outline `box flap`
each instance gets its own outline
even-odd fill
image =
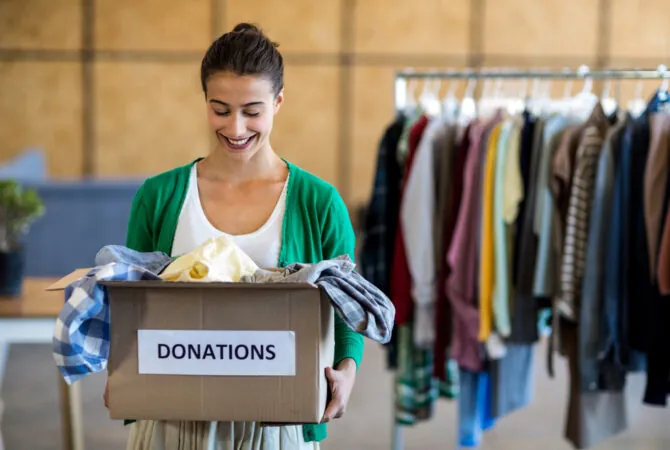
[[[78,280],[85,276],[91,269],[89,268],[81,268],[74,271],[58,280],[46,288],[47,291],[54,291],[63,290],[69,285],[73,282]]]

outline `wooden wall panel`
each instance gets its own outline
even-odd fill
[[[483,25],[485,30],[484,53],[491,54],[516,55],[549,57],[553,56],[568,55],[590,58],[595,56],[597,49],[598,0],[544,0],[540,2],[531,2],[524,0],[486,1],[485,16]]]
[[[82,21],[81,2],[72,0],[61,1],[47,0],[1,0],[0,5],[0,48],[25,49],[44,49],[67,50],[79,49],[81,45],[81,35]]]
[[[82,174],[82,107],[80,69],[77,63],[37,62],[1,62],[0,67],[0,84],[3,88],[0,97],[0,115],[2,122],[0,129],[0,160],[5,161],[19,154],[28,147],[43,149],[47,155],[49,176],[56,178],[76,178]]]
[[[285,100],[278,114],[276,115],[272,137],[272,144],[275,151],[292,162],[333,184],[337,184],[337,157],[343,150],[338,147],[339,114],[338,103],[339,90],[338,81],[339,69],[335,67],[320,67],[290,66],[285,69]]]
[[[355,0],[354,22],[355,26],[354,46],[357,52],[415,54],[465,54],[468,49],[469,10],[470,0],[423,0],[419,2],[402,0]]]
[[[395,114],[393,104],[393,75],[396,69],[392,67],[357,67],[354,71],[353,100],[354,115],[352,128],[353,132],[353,146],[351,150],[352,170],[350,192],[350,200],[352,205],[366,204],[369,199],[376,169],[376,162],[379,142],[385,128],[393,119]]]
[[[206,111],[206,105],[200,86],[198,64],[100,62],[95,65],[95,149],[96,174],[102,177],[144,176],[158,173],[188,162],[196,157],[206,155],[210,150]]]
[[[187,1],[177,0],[96,0],[95,7],[94,38],[97,49],[131,50],[200,51],[204,52],[210,43],[210,0],[191,0]]]
[[[670,2],[663,0],[613,0],[612,38],[610,51],[614,58],[632,57],[636,58],[653,57],[659,58],[658,64],[664,63],[669,64],[667,60],[670,56],[670,28],[668,21],[670,14]]]
[[[221,33],[232,30],[238,22],[250,22],[260,26],[269,37],[280,44],[279,51],[298,52],[335,52],[340,50],[340,13],[341,1],[285,0],[246,0],[227,2],[224,27]]]

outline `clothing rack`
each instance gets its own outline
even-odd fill
[[[483,79],[515,79],[519,80],[528,79],[558,79],[565,80],[576,79],[639,80],[648,80],[653,79],[670,80],[670,72],[666,65],[659,65],[657,69],[615,69],[596,71],[591,71],[587,66],[583,65],[577,70],[563,70],[559,71],[537,70],[522,71],[510,70],[487,69],[476,71],[472,70],[456,71],[433,71],[421,72],[407,69],[396,72],[394,85],[395,91],[395,110],[402,108],[406,103],[409,80],[460,79],[472,80]]]
[[[665,65],[660,65],[655,69],[615,69],[591,71],[588,66],[582,65],[576,70],[562,70],[558,71],[542,70],[535,70],[521,71],[502,69],[496,69],[440,71],[416,71],[409,69],[397,71],[395,75],[394,86],[394,104],[396,112],[403,109],[407,103],[408,81],[425,80],[456,80],[461,79],[473,81],[480,79],[540,79],[545,80],[549,79],[568,80],[580,79],[585,80],[593,79],[608,80],[670,80],[670,72]],[[392,450],[402,450],[404,446],[403,433],[403,427],[395,422],[395,402],[394,400],[393,415]],[[457,435],[455,448],[460,448]]]

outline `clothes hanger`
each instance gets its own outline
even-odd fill
[[[593,110],[598,101],[598,97],[592,93],[593,80],[587,75],[590,71],[589,66],[583,65],[578,68],[578,73],[585,78],[584,86],[581,92],[578,93],[572,100],[572,113],[583,120],[587,119]]]
[[[436,83],[429,78],[423,80],[423,87],[419,99],[419,103],[423,111],[430,117],[435,117],[439,115],[440,111],[440,102],[433,86]],[[436,73],[437,69],[433,69],[429,72]]]
[[[457,84],[457,80],[450,80],[447,87],[447,91],[443,99],[442,106],[443,112],[443,116],[446,120],[451,121],[457,118],[459,106],[458,101],[455,95],[455,92]]]
[[[627,102],[626,108],[632,117],[637,118],[643,113],[647,106],[646,101],[642,98],[643,92],[643,80],[638,80],[637,84],[634,98]]]
[[[465,126],[478,117],[477,105],[474,99],[474,93],[477,82],[477,78],[470,78],[463,98],[461,102],[458,119],[461,126]]]
[[[615,113],[618,108],[617,101],[610,95],[611,85],[611,79],[605,79],[603,90],[600,101],[604,112],[608,117]]]

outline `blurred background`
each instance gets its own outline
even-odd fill
[[[129,201],[142,179],[207,154],[210,140],[199,78],[200,60],[211,41],[241,21],[254,22],[278,43],[285,60],[285,103],[275,122],[272,145],[279,154],[337,186],[344,198],[356,224],[370,197],[381,135],[394,116],[394,74],[398,69],[437,70],[476,68],[558,69],[655,68],[670,61],[670,1],[661,0],[188,0],[0,0],[0,174],[36,186],[46,202],[47,216],[33,226],[35,238],[27,246],[27,268],[30,276],[53,277],[87,262],[71,250],[76,245],[84,255],[95,254],[102,233],[107,241],[123,239]],[[1,428],[7,450],[60,448],[62,438],[58,383],[48,344],[23,343],[10,346],[1,394],[4,404]],[[348,416],[333,425],[325,449],[390,449],[392,436],[392,373],[386,370],[383,350],[370,342]],[[562,430],[568,387],[564,371],[552,380],[545,375],[543,343],[537,352],[535,397],[530,407],[504,420],[484,438],[483,449],[568,449]],[[628,431],[596,448],[670,450],[670,411],[641,406],[642,379],[631,381],[631,425]],[[83,383],[86,449],[125,449],[126,431],[120,423],[109,421],[101,401],[101,377],[92,377]],[[456,444],[456,403],[442,400],[432,420],[407,429],[403,437],[405,449],[453,449]],[[636,96],[640,87],[645,98],[658,88],[660,81],[623,81],[610,87],[622,104]],[[555,80],[550,87],[552,95],[563,96],[566,84]],[[574,94],[583,86],[580,80],[568,86]],[[452,86],[445,81],[440,87],[441,96]],[[458,96],[463,92],[465,81],[455,86]]]

